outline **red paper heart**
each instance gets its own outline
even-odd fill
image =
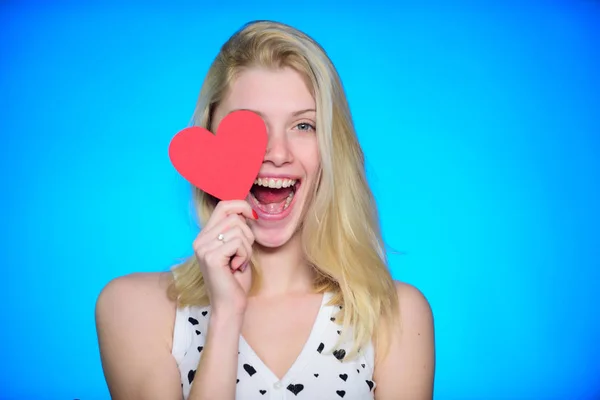
[[[191,127],[183,129],[174,136],[169,145],[169,156],[174,167],[189,182],[200,189],[221,200],[234,200],[246,198],[257,176],[263,161],[267,145],[267,129],[261,117],[254,112],[242,110],[230,113],[220,123],[215,134],[201,127]]]

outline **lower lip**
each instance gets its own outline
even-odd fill
[[[252,207],[259,217],[258,219],[260,220],[277,221],[285,219],[291,212],[299,192],[301,184],[298,184],[295,190],[294,196],[288,207],[282,212],[278,214],[272,214],[264,213],[257,205],[257,201],[252,194],[248,194],[248,200],[253,207]]]

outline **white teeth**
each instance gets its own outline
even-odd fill
[[[273,188],[286,188],[295,185],[296,181],[295,179],[288,179],[266,178],[257,178],[254,183],[256,185]]]
[[[284,205],[283,210],[287,209],[289,206],[293,198],[294,194],[292,191],[288,196]]]

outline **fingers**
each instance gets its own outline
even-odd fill
[[[244,239],[239,236],[231,239],[225,242],[218,241],[219,245],[211,251],[208,251],[205,256],[206,266],[219,267],[229,266],[231,259],[231,268],[234,270],[240,267],[250,256],[251,252],[251,248],[244,243]],[[234,263],[236,264],[234,268]]]
[[[231,215],[222,222],[208,231],[204,230],[197,238],[194,242],[194,250],[198,258],[209,268],[216,267],[230,266],[233,271],[238,269],[251,258],[252,250],[252,245],[254,242],[254,237],[250,229],[239,215]]]
[[[204,258],[209,252],[218,251],[222,248],[224,244],[233,242],[238,243],[244,248],[244,254],[249,258],[252,253],[253,238],[246,237],[241,226],[236,226],[229,230],[225,230],[218,233],[214,229],[214,233],[207,233],[203,241],[195,243],[195,250],[197,255]],[[232,268],[236,268],[240,266],[232,262]],[[223,235],[221,240],[219,239],[220,235]]]
[[[249,231],[248,227],[244,225],[240,225],[242,226],[237,226],[223,233],[223,242],[229,242],[230,240],[229,238],[241,238],[241,243],[244,247],[248,256],[252,253],[252,245],[254,241],[251,231],[249,233],[245,232],[243,228],[245,228]]]
[[[233,271],[237,270],[249,261],[252,254],[252,246],[254,242],[254,236],[247,222],[247,218],[254,219],[254,212],[247,201],[240,200],[234,201],[223,201],[219,202],[209,220],[193,243],[194,250],[199,260],[207,269],[218,268],[227,266]]]
[[[218,224],[211,230],[211,234],[213,232],[223,233],[230,230],[239,230],[250,242],[254,243],[254,236],[250,228],[243,217],[237,214],[231,214],[225,218],[222,222]]]
[[[197,238],[199,242],[211,241],[215,238],[217,238],[219,234],[224,234],[231,231],[228,235],[230,237],[237,233],[244,236],[252,245],[254,242],[254,236],[250,228],[245,221],[244,218],[237,214],[232,214],[211,227],[205,227]]]
[[[242,217],[250,219],[255,219],[255,215],[253,210],[248,202],[243,200],[233,200],[229,201],[220,201],[215,208],[210,218],[205,227],[206,228],[210,229],[231,214],[235,214]]]

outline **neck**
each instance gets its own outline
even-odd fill
[[[304,294],[312,291],[314,276],[314,271],[308,264],[305,259],[303,254],[301,242],[301,236],[298,231],[285,245],[278,248],[267,248],[260,246],[256,246],[255,252],[261,277],[261,282],[260,287],[253,295],[257,297],[273,297],[288,294]]]

